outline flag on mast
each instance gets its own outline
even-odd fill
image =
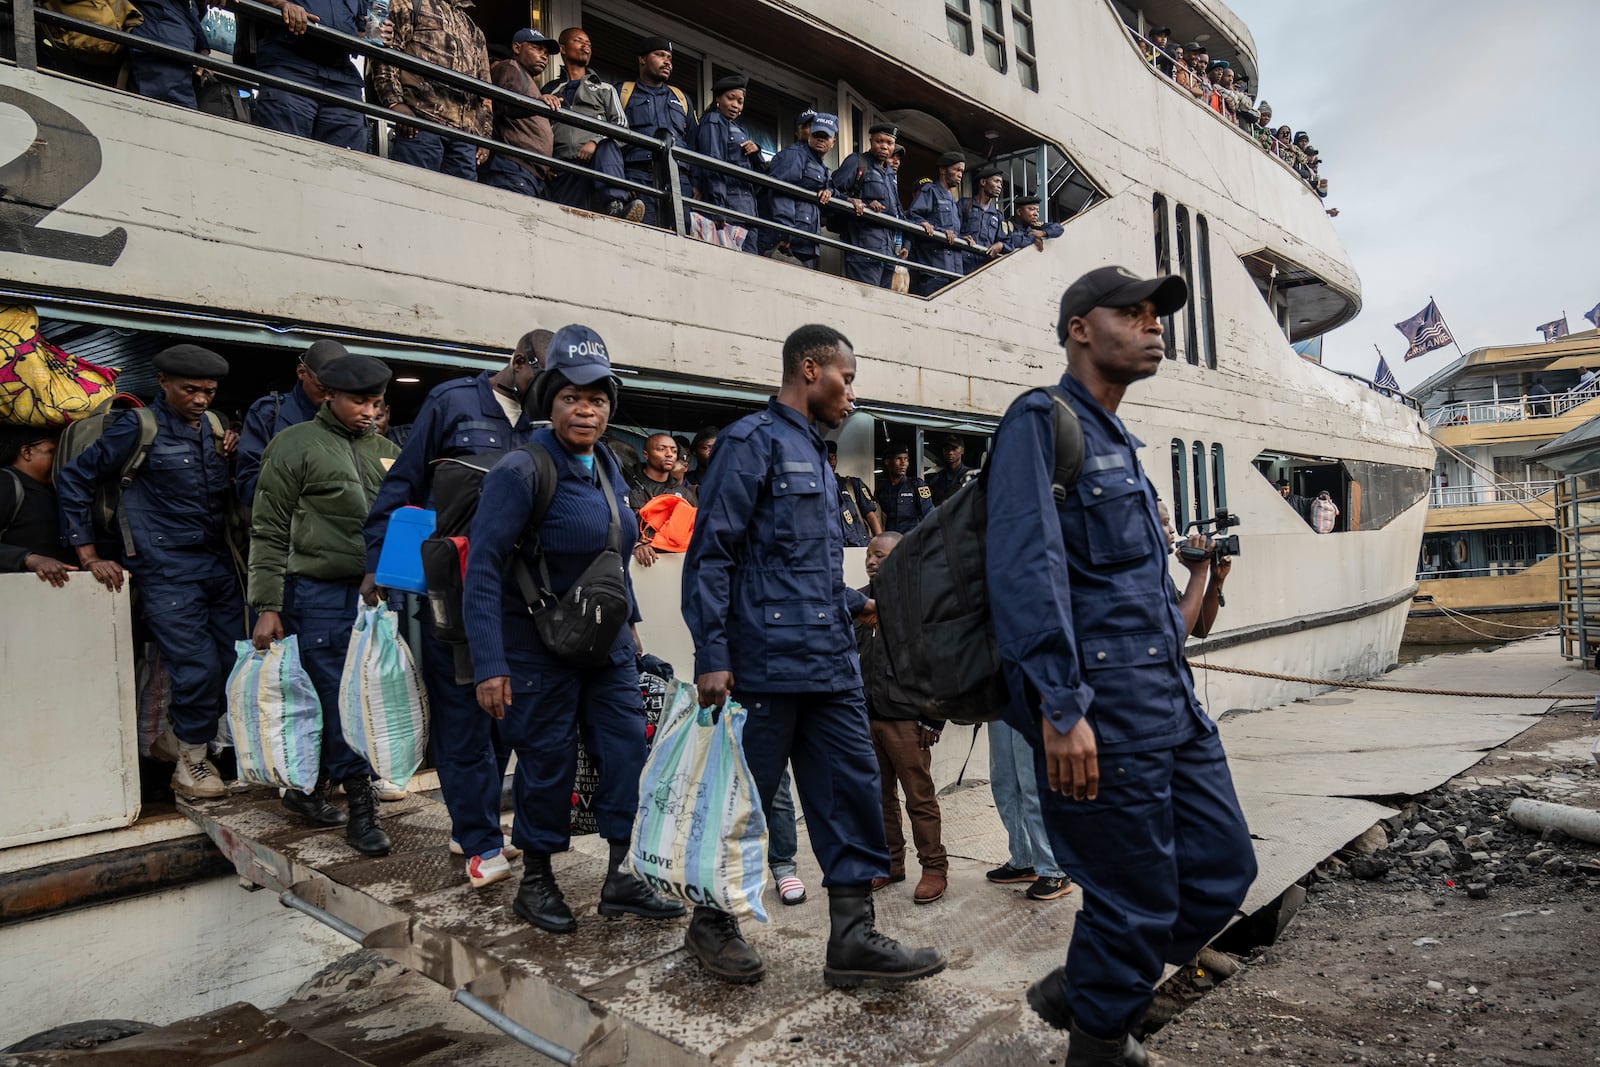
[[[1434,300],[1430,299],[1429,305],[1413,316],[1395,326],[1407,340],[1409,346],[1402,359],[1407,360],[1421,356],[1433,350],[1456,342],[1445,324]]]
[[[1596,328],[1600,328],[1600,302],[1595,307],[1584,314],[1584,318],[1591,322]]]
[[[1546,343],[1570,334],[1566,314],[1561,317],[1535,327],[1542,335]]]
[[[1388,389],[1397,393],[1402,391],[1399,383],[1380,351],[1377,367],[1373,379],[1373,384],[1381,389]]]

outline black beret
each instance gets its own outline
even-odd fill
[[[153,360],[156,371],[170,376],[198,380],[214,380],[228,375],[229,366],[225,359],[211,350],[193,344],[180,344],[166,349],[156,355]]]
[[[888,123],[879,123],[870,127],[868,131],[869,136],[873,134],[885,133],[891,136],[898,136],[898,131],[895,125]]]
[[[637,55],[645,55],[657,51],[665,51],[671,53],[673,49],[672,43],[667,38],[660,36],[649,36],[641,39],[637,47]]]
[[[982,181],[990,177],[1001,176],[1003,172],[997,167],[991,164],[982,167],[976,174],[976,180]]]
[[[1033,206],[1041,204],[1041,198],[1038,196],[1025,196],[1017,198],[1014,202],[1015,207]]]
[[[332,362],[349,354],[347,350],[340,342],[329,339],[321,339],[312,343],[300,357],[300,362],[320,378],[322,374]]]
[[[905,454],[909,455],[911,450],[909,445],[900,444],[902,445],[891,445],[887,450],[885,454],[886,458],[892,458],[898,455]]]
[[[318,377],[327,389],[359,396],[375,396],[384,394],[391,378],[391,371],[383,361],[366,355],[350,354],[332,363]]]
[[[904,145],[896,145],[891,154],[891,158],[903,158],[906,154],[906,149]]]
[[[730,74],[716,80],[712,86],[713,95],[717,96],[729,91],[747,89],[749,78],[738,74]]]
[[[964,154],[958,151],[952,151],[941,154],[936,161],[936,166],[942,169],[960,164],[964,164],[966,161]]]

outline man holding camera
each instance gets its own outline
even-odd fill
[[[1015,401],[997,430],[989,469],[987,575],[994,632],[1012,697],[1004,718],[1032,745],[1045,825],[1055,858],[1083,886],[1085,905],[1075,924],[1067,964],[1029,988],[1028,1002],[1050,1025],[1072,1032],[1065,1067],[1144,1064],[1146,1054],[1134,1035],[1166,963],[1184,964],[1234,916],[1257,872],[1253,848],[1215,727],[1198,703],[1183,649],[1188,629],[1169,588],[1168,549],[1157,518],[1155,490],[1138,461],[1139,442],[1115,414],[1130,384],[1156,374],[1165,357],[1161,319],[1181,308],[1189,295],[1181,277],[1141,279],[1122,267],[1102,267],[1076,280],[1063,295],[1057,333],[1068,354],[1062,383],[1083,432],[1083,472],[1058,502],[1053,493],[1054,437],[1051,396],[1034,390]]]

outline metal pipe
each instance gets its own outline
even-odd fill
[[[463,989],[457,989],[452,996],[454,1000],[506,1034],[544,1056],[569,1067],[577,1061],[577,1053],[542,1037],[493,1008],[480,998]]]
[[[1579,840],[1600,845],[1600,812],[1567,805],[1522,798],[1512,800],[1507,812],[1512,821],[1529,830],[1557,830]]]
[[[280,894],[279,899],[281,904],[294,910],[300,911],[359,944],[364,942],[366,934],[354,925],[311,903],[289,889]]]

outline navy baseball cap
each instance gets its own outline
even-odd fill
[[[516,31],[512,39],[512,44],[529,43],[539,44],[547,53],[559,49],[556,41],[546,37],[536,29],[528,28],[523,28]]]
[[[559,374],[568,381],[577,385],[586,385],[614,377],[606,345],[597,333],[587,326],[572,324],[559,329],[550,342],[546,355],[545,369]]]
[[[838,119],[836,115],[828,113],[817,113],[810,119],[810,128],[813,134],[821,133],[836,137],[838,130]]]
[[[1097,307],[1119,308],[1132,306],[1148,299],[1153,303],[1157,316],[1175,313],[1188,301],[1188,288],[1183,278],[1176,275],[1167,275],[1152,279],[1142,279],[1122,266],[1107,266],[1086,273],[1070,285],[1061,297],[1057,336],[1064,344],[1068,325],[1072,318],[1081,317]]]

